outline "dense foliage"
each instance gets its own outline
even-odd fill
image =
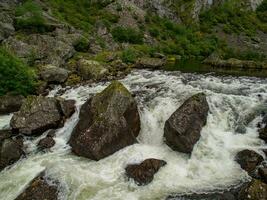
[[[16,18],[15,25],[16,29],[20,29],[27,30],[33,32],[44,32],[49,31],[50,27],[46,24],[45,18],[43,16],[43,12],[41,6],[39,5],[35,2],[31,0],[28,0],[16,9]]]
[[[120,42],[125,42],[135,44],[142,44],[143,42],[143,34],[142,32],[132,28],[118,27],[114,27],[116,28],[113,28],[111,33],[115,41]]]
[[[35,81],[35,76],[33,71],[20,60],[13,55],[5,49],[0,47],[0,95],[3,95],[9,92],[13,92],[11,93],[26,95],[33,92],[34,91]]]
[[[81,29],[87,32],[90,32],[93,28],[96,22],[98,21],[102,21],[108,24],[111,23],[116,23],[118,20],[119,16],[118,16],[107,11],[103,9],[106,6],[111,2],[109,0],[103,1],[81,0],[75,0],[77,1],[69,0],[48,0],[47,3],[52,9],[54,14],[57,18],[70,24],[76,28]]]
[[[256,13],[248,9],[241,8],[238,1],[227,1],[223,4],[215,7],[204,12],[200,16],[200,20],[201,30],[208,33],[212,32],[214,26],[219,26],[223,28],[223,31],[230,34],[235,33],[237,34],[244,33],[249,36],[253,36],[256,32],[256,30],[261,30],[267,33],[267,25],[258,18]],[[263,4],[261,7],[265,7]]]

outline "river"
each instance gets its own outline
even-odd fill
[[[33,139],[29,138],[24,141],[28,155],[26,159],[22,159],[11,167],[0,173],[0,199],[7,200],[12,200],[22,192],[30,181],[42,171],[46,169],[47,175],[60,180],[60,199],[77,200],[159,200],[164,199],[171,194],[185,194],[202,192],[228,188],[249,180],[249,177],[234,160],[235,154],[239,151],[245,149],[252,149],[264,155],[261,150],[267,147],[258,137],[257,124],[261,119],[260,113],[267,110],[267,79],[247,77],[217,76],[213,74],[204,74],[140,70],[136,70],[120,81],[135,95],[138,104],[141,117],[141,132],[138,138],[139,143],[123,149],[108,157],[97,162],[73,155],[67,142],[74,127],[78,120],[79,108],[86,100],[96,93],[102,91],[109,83],[101,83],[69,89],[65,91],[62,97],[76,100],[77,112],[65,123],[64,127],[57,130],[55,139],[56,143],[50,152],[42,153],[37,151],[36,144],[45,134]],[[195,146],[191,156],[186,155],[172,150],[164,143],[163,132],[164,123],[173,112],[188,98],[199,92],[206,92],[210,110],[206,126],[202,130],[200,140]],[[155,158],[165,160],[167,165],[161,168],[154,178],[153,182],[146,186],[138,186],[132,181],[127,180],[124,173],[124,169],[127,164],[140,162],[148,158]],[[0,128],[7,128],[11,116],[0,116]],[[59,87],[49,93],[52,97],[58,93]]]

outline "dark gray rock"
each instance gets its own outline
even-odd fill
[[[2,114],[6,114],[18,111],[20,108],[22,104],[25,99],[22,95],[7,95],[3,96],[0,96],[0,115]]]
[[[25,191],[20,194],[15,200],[56,200],[58,199],[59,189],[58,183],[54,181],[52,185],[51,182],[50,184],[51,180],[49,180],[49,184],[46,177],[43,176],[45,175],[41,175],[39,176],[33,180],[25,190]]]
[[[166,140],[166,144],[170,146],[173,150],[185,153],[191,153],[195,144],[199,139],[201,135],[200,134],[202,127],[206,124],[209,108],[206,98],[206,95],[202,93],[199,93],[186,100],[181,107],[177,109],[165,123],[164,131],[164,135]]]
[[[139,185],[146,185],[153,181],[154,175],[154,174],[158,172],[159,169],[167,164],[166,162],[162,160],[152,159],[146,159],[146,160],[139,164],[132,164],[127,166],[125,170],[126,170],[126,176],[133,179]]]
[[[22,106],[20,110],[16,113],[13,116],[10,124],[14,132],[18,132],[22,134],[29,135],[40,134],[49,129],[57,128],[61,125],[65,118],[70,116],[74,111],[67,111],[68,103],[65,103],[64,100],[58,100],[57,98],[37,96],[29,96]],[[66,114],[68,116],[63,116]],[[63,105],[63,108],[60,107]]]
[[[240,164],[241,168],[246,171],[250,174],[252,174],[260,163],[263,161],[263,157],[254,151],[250,150],[245,150],[238,152],[235,158],[236,162]]]
[[[17,161],[24,155],[23,146],[23,141],[19,138],[12,138],[11,132],[9,131],[0,131],[0,170],[2,170],[6,167],[13,164]]]
[[[49,83],[63,83],[67,80],[69,73],[69,71],[63,68],[58,67],[51,65],[46,65],[48,66],[44,66],[41,70],[40,75],[43,80]]]
[[[69,142],[72,148],[72,150],[75,154],[95,160],[99,160],[114,153],[115,152],[125,147],[135,143],[140,130],[140,120],[136,102],[129,91],[118,81],[114,81],[102,92],[89,99],[81,108],[78,124],[76,126],[73,131]]]

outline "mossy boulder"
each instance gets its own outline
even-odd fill
[[[84,80],[100,80],[104,78],[108,74],[108,70],[105,65],[97,61],[92,60],[80,59],[78,62],[78,73],[83,79]]]
[[[267,184],[262,182],[262,181],[254,179],[249,185],[241,190],[238,196],[238,199],[241,200],[263,200],[267,199]]]
[[[200,135],[202,128],[206,123],[209,109],[208,103],[206,99],[206,94],[200,93],[191,97],[184,102],[181,107],[177,109],[165,123],[164,131],[164,135],[166,140],[166,144],[174,150],[185,153],[191,153],[195,144],[199,139],[201,135]]]
[[[18,112],[14,114],[11,120],[10,124],[14,132],[17,132],[22,134],[29,135],[40,134],[49,129],[57,128],[61,125],[65,118],[69,117],[73,112],[73,103],[64,101],[63,99],[59,99],[50,97],[34,96],[29,96],[23,104]]]
[[[114,153],[119,150],[125,147],[135,143],[140,130],[140,119],[136,102],[129,91],[118,81],[114,81],[103,91],[88,100],[81,108],[78,124],[76,126],[73,131],[69,142],[72,148],[72,151],[79,156],[81,156],[95,160],[99,160]]]
[[[58,67],[51,65],[45,65],[47,66],[43,66],[40,70],[41,70],[40,75],[43,80],[49,83],[63,83],[67,80],[69,73],[69,71],[63,68]]]
[[[143,57],[145,58],[141,58],[137,60],[134,66],[136,68],[143,68],[158,69],[162,68],[166,63],[166,60],[165,59],[157,58]]]

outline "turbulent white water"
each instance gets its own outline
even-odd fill
[[[70,148],[67,143],[71,132],[78,119],[78,111],[66,122],[64,127],[58,130],[56,136],[56,145],[47,154],[35,153],[36,144],[44,135],[32,141],[25,141],[27,152],[31,152],[27,159],[23,159],[10,168],[0,172],[0,199],[13,200],[37,174],[46,169],[48,174],[60,181],[62,186],[60,198],[71,200],[119,200],[123,199],[132,200],[152,200],[163,199],[170,194],[200,192],[226,188],[247,180],[248,176],[234,160],[235,153],[243,149],[252,149],[263,153],[259,150],[267,147],[258,138],[256,124],[261,120],[259,112],[266,110],[267,94],[267,80],[254,78],[240,77],[216,77],[212,75],[184,74],[177,72],[148,71],[142,70],[133,72],[122,81],[129,90],[136,95],[141,116],[142,126],[141,132],[138,138],[139,143],[128,147],[98,162],[78,157],[70,153]],[[203,128],[200,140],[195,146],[191,157],[174,151],[164,144],[163,133],[164,123],[173,112],[189,97],[198,92],[206,92],[210,108],[207,125]],[[124,171],[125,166],[130,163],[140,162],[148,158],[156,158],[165,160],[168,164],[156,174],[152,183],[146,186],[139,187],[125,178]],[[67,90],[61,97],[77,100],[77,109],[92,95],[103,90],[109,83],[90,86],[82,86],[78,88]],[[256,113],[256,118],[244,126],[245,134],[235,133],[237,128],[251,113]],[[7,123],[9,118],[0,117],[0,128]],[[49,95],[56,95],[56,90]]]

